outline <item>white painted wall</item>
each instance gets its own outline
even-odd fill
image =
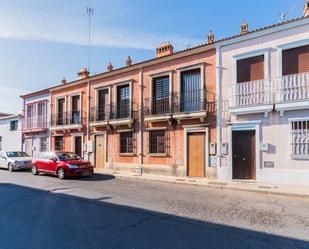
[[[18,116],[11,116],[7,118],[0,118],[0,135],[2,138],[2,150],[11,151],[20,151],[22,148],[22,144],[21,125],[21,118]],[[12,120],[18,120],[18,130],[16,131],[10,131],[10,121],[14,121]]]
[[[286,183],[300,184],[309,185],[309,160],[295,160],[290,157],[290,125],[288,119],[305,117],[309,117],[309,110],[291,111],[284,112],[284,116],[280,117],[279,112],[275,111],[270,113],[268,117],[264,117],[264,113],[256,114],[239,115],[236,117],[231,115],[228,110],[230,93],[231,88],[236,82],[236,67],[235,58],[257,53],[268,53],[268,66],[269,75],[265,74],[265,78],[269,77],[274,79],[281,75],[280,47],[291,43],[298,44],[309,44],[309,19],[303,19],[303,20],[286,24],[276,28],[254,33],[243,37],[249,40],[239,38],[230,41],[221,44],[219,58],[221,59],[222,65],[221,75],[222,81],[223,109],[221,117],[222,128],[222,143],[231,141],[229,132],[230,122],[234,124],[241,122],[260,121],[259,128],[259,143],[269,143],[269,151],[265,152],[259,152],[257,156],[260,156],[260,161],[257,167],[257,180],[261,182]],[[229,151],[228,155],[223,156],[221,168],[218,169],[218,179],[231,179],[231,164],[232,147],[229,143]],[[268,169],[263,167],[265,161],[274,161],[275,165],[274,168]]]

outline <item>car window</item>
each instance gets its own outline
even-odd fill
[[[63,161],[70,160],[79,160],[80,158],[79,156],[74,153],[70,152],[60,152],[56,153],[56,154],[59,159],[59,160]]]
[[[12,157],[28,157],[30,156],[26,153],[21,151],[8,151],[10,152],[6,152],[7,157],[11,158]]]

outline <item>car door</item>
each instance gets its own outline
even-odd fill
[[[56,155],[53,153],[48,153],[46,163],[46,170],[52,173],[56,173],[57,165]]]
[[[5,153],[6,152],[1,152],[0,155],[0,167],[3,168],[7,168],[7,159]]]

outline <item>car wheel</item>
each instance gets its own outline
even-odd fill
[[[15,171],[14,170],[14,168],[12,163],[9,163],[8,166],[8,170],[11,172]]]
[[[33,166],[31,169],[32,174],[34,175],[38,175],[39,173],[36,166]]]
[[[65,177],[65,172],[63,168],[59,168],[57,171],[57,175],[59,179],[64,179]]]

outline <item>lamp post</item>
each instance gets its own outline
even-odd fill
[[[91,62],[91,18],[94,14],[94,9],[90,7],[87,7],[86,10],[86,12],[88,16],[88,67],[89,75],[91,71],[90,72]]]

